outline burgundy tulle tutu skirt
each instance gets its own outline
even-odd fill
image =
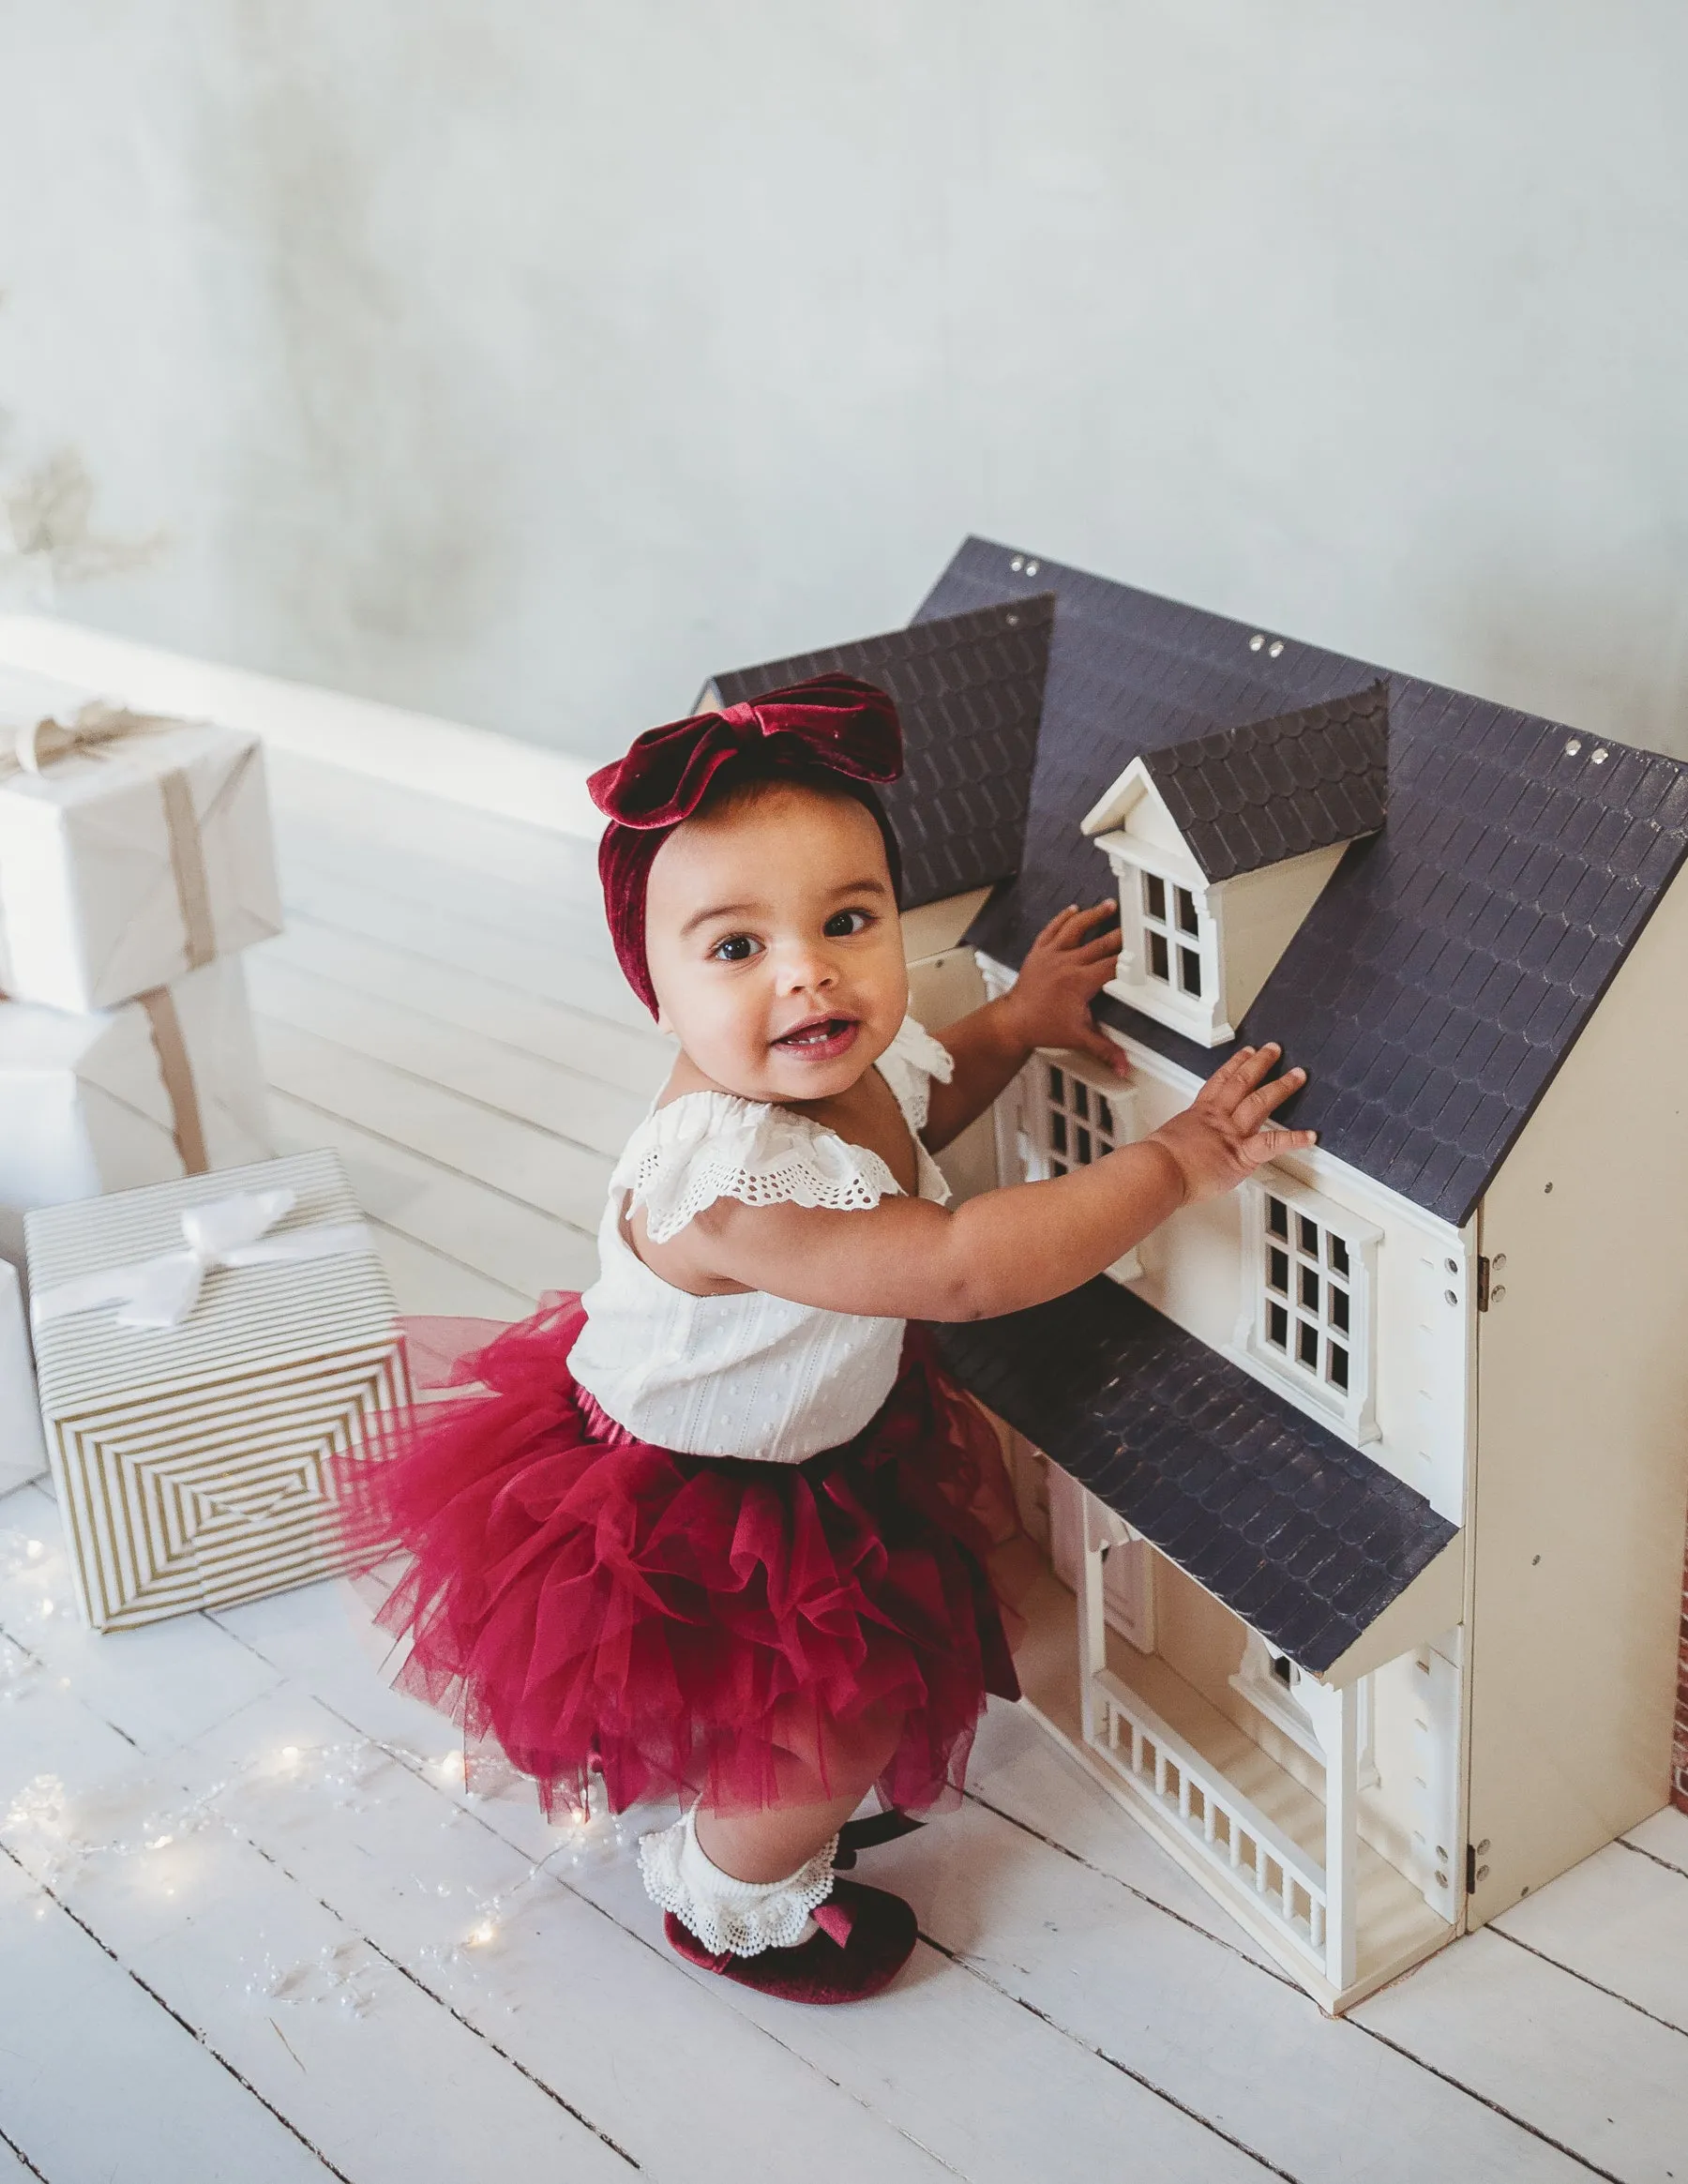
[[[585,1314],[568,1295],[460,1359],[451,1377],[464,1391],[411,1408],[372,1446],[334,1467],[342,1529],[366,1565],[401,1546],[410,1559],[377,1619],[410,1646],[397,1683],[458,1721],[475,1748],[493,1746],[537,1785],[544,1809],[582,1809],[591,1775],[600,1775],[612,1809],[675,1796],[743,1811],[874,1777],[883,1800],[917,1813],[956,1802],[985,1696],[1019,1691],[986,1558],[1014,1524],[1002,1457],[989,1424],[940,1371],[925,1331],[911,1329],[893,1393],[856,1438],[797,1465],[692,1456],[637,1440],[603,1415],[567,1367]]]

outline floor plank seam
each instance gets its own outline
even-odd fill
[[[339,2168],[282,2111],[270,2101],[214,2043],[203,2030],[196,2026],[113,1949],[49,1884],[39,1879],[6,1843],[0,1840],[0,1852],[96,1947],[158,2008],[191,2039],[249,2095],[297,2141],[339,2184],[354,2184],[354,2180]]]
[[[232,1830],[233,1834],[318,1905],[368,1950],[523,2077],[636,2171],[643,2165],[548,2081],[520,2060],[404,1963],[377,1943],[356,1920],[350,1918],[327,1898],[316,1891],[264,1844],[243,1830]],[[397,1756],[382,1740],[369,1740],[393,1757]]]
[[[494,888],[516,897],[528,897],[558,913],[578,915],[583,920],[601,913],[601,895],[597,887],[594,847],[583,840],[574,842],[574,856],[565,851],[546,878],[510,878],[504,859],[461,860],[438,841],[419,847],[390,835],[371,836],[364,828],[309,807],[278,806],[275,810],[277,845],[282,866],[296,863],[343,877],[347,866],[372,851],[374,860],[388,864],[390,879],[407,871],[411,879],[449,880],[470,889]],[[357,877],[362,881],[368,874],[360,867]]]
[[[544,872],[511,878],[509,847],[519,853],[535,847],[532,840],[499,846],[504,854],[465,858],[456,852],[459,845],[433,838],[419,842],[399,831],[370,830],[361,813],[355,821],[341,812],[326,813],[317,800],[309,797],[290,804],[278,800],[274,809],[278,845],[283,864],[296,860],[340,875],[353,861],[360,862],[359,880],[368,878],[360,863],[368,853],[387,866],[391,878],[405,873],[427,881],[445,877],[470,887],[501,889],[518,901],[525,897],[552,911],[590,917],[601,913],[601,896],[597,884],[595,839],[547,833],[542,839],[557,852],[546,858]]]
[[[339,1906],[316,1891],[264,1844],[242,1830],[231,1831],[324,1911],[361,1944],[530,2083],[636,2171],[643,2166],[604,2129],[573,2104],[559,2089],[517,2058],[400,1959],[396,1958],[365,1932],[360,1921],[347,1916]],[[369,1740],[384,1751],[390,1750],[381,1740]]]
[[[79,1703],[91,1717],[139,1753],[144,1750],[138,1740],[119,1725],[107,1717],[84,1699],[79,1699]],[[47,1661],[14,1634],[4,1624],[0,1622],[0,1639],[11,1644],[45,1676],[49,1672]]]
[[[1688,2029],[1674,2023],[1545,1951],[1521,1939],[1495,1921],[1491,1921],[1489,1930],[1515,1947],[1620,2004],[1681,2038],[1688,2039]]]
[[[334,978],[330,973],[278,958],[288,975],[333,988],[356,1000],[378,1000],[385,1006],[441,1032],[454,1034],[459,1038],[472,1038],[485,1046],[557,1073],[566,1081],[558,1089],[565,1092],[573,1087],[609,1092],[627,1098],[638,1098],[620,1086],[515,1042],[480,1030],[471,1032],[450,1018],[436,1016],[411,1003],[392,1001],[384,995],[369,994],[367,989],[348,980]],[[329,1034],[320,1032],[313,1025],[294,1023],[284,1015],[277,1018],[293,1029],[333,1043]],[[276,1017],[273,1005],[267,1013]]]
[[[970,1790],[965,1793],[967,1797],[1057,1852],[1097,1875],[1104,1880],[1110,1881],[1150,1907],[1188,1927],[1195,1933],[1227,1950],[1253,1970],[1263,1973],[1294,1989],[1299,1994],[1300,1990],[1296,1983],[1282,1974],[1260,1964],[1232,1944],[1222,1939],[1137,1889],[1108,1874],[1103,1869],[1095,1866],[1064,1845],[1044,1835],[1036,1829],[996,1807],[975,1791]],[[1429,2071],[1458,2090],[1528,2132],[1580,2162],[1594,2174],[1605,2178],[1609,2174],[1585,2157],[1578,2155],[1547,2133],[1481,2092],[1424,2061],[1362,2021],[1351,2012],[1345,2021],[1371,2038],[1391,2048],[1417,2066]],[[988,1980],[988,1976],[978,1972],[976,1966],[969,1964],[967,1968],[974,1970],[976,1976],[987,1978],[987,1983],[996,1984]],[[1042,2015],[1032,2003],[1022,2002],[1021,2006],[1033,2011],[1034,2014]],[[1107,2056],[1102,2050],[1096,2050],[1105,2059],[1112,2062],[1114,2058]],[[1161,2091],[1148,2081],[1142,2081],[1153,2090]],[[1610,2184],[1622,2184],[1622,2179],[1612,2178]],[[1167,2098],[1178,2105],[1176,2097],[1168,2094]],[[1243,2146],[1241,2150],[1252,2153],[1253,2149]],[[1651,2015],[1647,2011],[1640,2011],[1642,2015]],[[1585,1981],[1592,1987],[1598,1982]],[[1555,1968],[1568,1969],[1560,1965]],[[1079,2040],[1079,2045],[1088,2044]],[[934,1942],[933,1947],[942,1947]],[[1544,1959],[1550,1963],[1556,1960]],[[1539,1955],[1540,1951],[1530,1951]],[[1657,2020],[1663,2024],[1668,2021]],[[1136,2075],[1128,2071],[1126,2074]],[[1680,2029],[1673,2026],[1673,2030]]]
[[[4,2146],[31,2176],[38,2179],[40,2184],[52,2184],[46,2174],[30,2158],[22,2146],[0,2126],[0,2146]]]
[[[900,2123],[874,2106],[870,2101],[757,2019],[747,2014],[739,2005],[731,1985],[719,1996],[740,2023],[824,2083],[885,2129],[950,2174],[966,2179],[966,2174]],[[660,1946],[644,1935],[625,1926],[602,1905],[591,1905],[660,1963],[665,1971],[674,1972],[696,1987],[711,1987],[716,1976],[684,1964],[665,1944]]]
[[[632,2169],[642,2174],[643,2164],[617,2142],[610,2132],[576,2107],[555,2087],[461,2012],[451,2001],[427,1985],[414,1971],[365,1936],[368,1948],[446,2012],[586,2130],[590,2131]]]
[[[253,1009],[253,1019],[261,1028],[269,1024],[280,1031],[309,1039],[339,1053],[349,1055],[371,1067],[447,1096],[475,1109],[519,1124],[598,1163],[610,1164],[612,1156],[595,1147],[520,1113],[442,1083],[439,1079],[352,1046],[309,1028],[298,1026],[262,1009]]]
[[[439,903],[441,880],[467,881],[480,891],[484,909],[496,904],[502,913],[490,925],[485,915],[470,921],[491,929],[529,935],[549,921],[553,929],[564,918],[573,925],[590,926],[604,942],[606,957],[611,953],[600,901],[582,885],[578,892],[509,880],[498,873],[465,868],[428,852],[383,845],[357,871],[357,885],[366,893],[410,911],[435,909]],[[319,824],[309,829],[315,840],[294,836],[280,844],[282,863],[344,884],[344,852],[357,853],[357,836],[346,834],[337,844],[328,826]],[[371,863],[384,868],[372,874]]]
[[[604,1017],[581,1002],[560,1001],[525,986],[477,972],[460,973],[502,993],[563,1010],[581,1019],[584,1031],[606,1031],[619,1037],[643,1040],[660,1037],[648,1028]],[[371,941],[368,935],[290,903],[284,904],[289,924],[308,925],[319,931],[362,944],[377,946],[405,956],[424,968],[436,969],[442,959],[394,941],[384,940]],[[593,1079],[617,1089],[612,1079]]]
[[[365,1219],[370,1228],[393,1237],[459,1271],[475,1276],[493,1288],[502,1291],[523,1307],[522,1317],[528,1317],[536,1306],[537,1300],[430,1242],[397,1226],[390,1221],[377,1216],[366,1215]]]
[[[966,1798],[1048,1848],[1202,1938],[1228,1951],[1252,1969],[1271,1978],[1298,1995],[1304,1993],[1300,1983],[1276,1967],[1260,1962],[1236,1944],[1078,1853],[1065,1845],[995,1804],[973,1789],[963,1791]]]
[[[1630,2180],[1605,2169],[1588,2157],[1499,2101],[1423,2057],[1350,2012],[1344,2022],[1472,2100],[1608,2184],[1633,2184]]]
[[[1688,1881],[1688,1873],[1682,1867],[1625,1837],[1620,1836],[1615,1839],[1619,1846],[1651,1862],[1682,1880]]]
[[[480,935],[494,945],[500,941],[580,949],[582,959],[608,976],[615,975],[616,962],[603,916],[571,915],[566,926],[552,922],[548,931],[543,918],[495,918],[455,912],[452,923],[462,932]],[[398,894],[359,875],[359,892],[408,921],[436,913],[440,908],[438,896]],[[288,874],[282,881],[283,910],[290,918],[295,912],[289,895],[293,869],[333,884],[345,885],[343,875],[296,850],[285,859]],[[601,954],[593,944],[601,941]]]
[[[1300,2178],[1145,2074],[1070,2029],[1047,2011],[996,1980],[974,1958],[947,1947],[922,1931],[919,1938],[963,1973],[973,1978],[1081,2051],[1088,2053],[1243,2155],[1286,2184],[1301,2184]]]
[[[553,1223],[595,1246],[596,1235],[563,1215],[417,1149],[291,1090],[272,1084],[268,1088],[294,1105],[355,1132],[410,1159],[425,1163],[442,1174]],[[499,1277],[482,1274],[482,1278],[496,1281]]]
[[[965,2176],[962,2172],[854,2090],[762,2025],[735,2008],[734,2014],[746,2025],[819,2079],[950,2173]],[[553,1872],[545,1877],[644,1950],[669,1974],[701,1984],[701,1977],[681,1963],[666,1946],[658,1947],[649,1936],[625,1924],[614,1913]],[[366,1738],[452,1809],[462,1814],[505,1848],[518,1849],[478,1809],[459,1802],[447,1787],[430,1778],[414,1755],[378,1738]],[[314,1701],[355,1736],[366,1737],[356,1724],[319,1695]],[[535,1871],[542,1870],[543,1861],[536,1861]]]

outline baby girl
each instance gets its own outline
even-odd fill
[[[1065,910],[1038,936],[1011,991],[932,1036],[909,1016],[896,839],[872,786],[901,771],[894,705],[869,685],[833,675],[646,733],[591,786],[609,821],[599,858],[612,937],[629,983],[678,1046],[671,1075],[611,1175],[596,1285],[501,1334],[460,1369],[484,1392],[410,1413],[382,1461],[349,1467],[358,1523],[369,1540],[399,1538],[412,1559],[381,1619],[412,1641],[401,1680],[495,1743],[553,1800],[582,1803],[595,1772],[611,1808],[678,1797],[684,1816],[641,1841],[641,1868],[672,1947],[694,1964],[773,1994],[821,2003],[855,1999],[884,1986],[914,1948],[914,1913],[898,1897],[836,1875],[863,1848],[957,1799],[987,1694],[1017,1696],[1003,1590],[1020,1542],[995,1431],[942,1372],[921,1322],[988,1318],[1052,1299],[1096,1275],[1182,1205],[1222,1191],[1312,1135],[1265,1126],[1304,1074],[1273,1075],[1276,1047],[1239,1050],[1161,1130],[1065,1177],[990,1190],[955,1208],[933,1156],[984,1112],[1039,1047],[1079,1048],[1124,1071],[1089,1006],[1113,970],[1120,936],[1099,908]],[[852,1821],[871,1790],[883,1811]]]

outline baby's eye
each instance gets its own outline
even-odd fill
[[[733,935],[716,943],[710,953],[714,958],[728,963],[740,963],[749,960],[761,944],[748,935]]]
[[[836,913],[826,921],[823,930],[825,937],[833,938],[852,937],[866,929],[873,921],[871,913],[862,910],[847,910]]]

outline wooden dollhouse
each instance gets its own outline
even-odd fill
[[[905,926],[916,1011],[934,1029],[1011,981],[1029,940],[1060,906],[1118,891],[1123,950],[1096,1016],[1132,1063],[1121,1081],[1080,1054],[1046,1053],[943,1160],[957,1193],[1063,1172],[1157,1127],[1240,1041],[1279,1040],[1310,1078],[1285,1116],[1320,1137],[1231,1197],[1181,1212],[1093,1284],[1034,1311],[941,1333],[952,1367],[1004,1426],[1027,1517],[1051,1561],[1022,1664],[1027,1703],[1079,1761],[1329,2010],[1341,2011],[1635,1825],[1667,1801],[1688,1471],[1688,1257],[1677,1245],[1688,1179],[1682,1087],[1688,1058],[1688,768],[977,540],[968,541],[907,630],[716,679],[722,702],[831,668],[882,683],[904,714],[910,769],[890,801],[909,875]]]

